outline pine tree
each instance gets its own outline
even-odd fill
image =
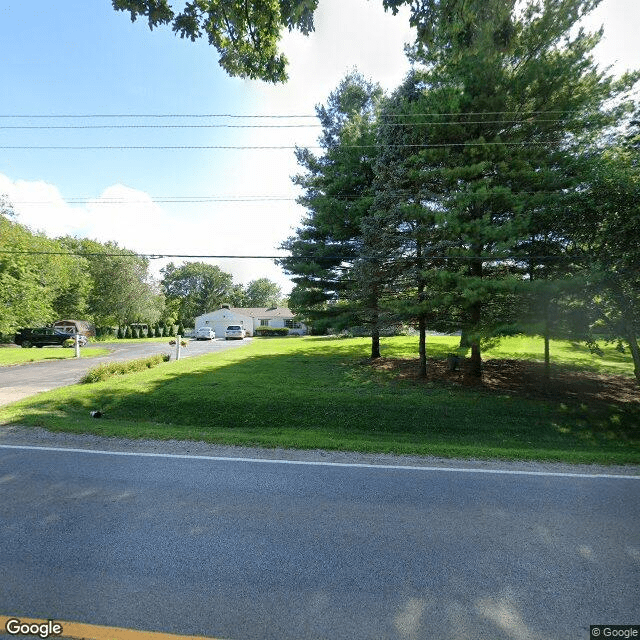
[[[289,252],[292,256],[278,261],[295,283],[289,302],[291,309],[312,321],[320,319],[331,322],[336,327],[370,321],[368,314],[361,314],[362,306],[355,298],[357,290],[351,270],[360,250],[361,222],[369,213],[373,200],[373,165],[376,159],[375,128],[375,113],[382,94],[380,87],[368,82],[357,73],[347,76],[330,96],[327,105],[316,108],[323,129],[320,142],[325,154],[316,156],[307,149],[298,149],[296,156],[305,172],[295,177],[293,181],[306,191],[298,200],[309,212],[302,225],[281,247]]]
[[[506,320],[515,321],[513,301],[520,296],[524,280],[552,275],[547,262],[570,243],[563,217],[555,215],[577,180],[571,169],[576,152],[623,113],[624,106],[604,107],[632,86],[635,79],[629,75],[617,81],[603,76],[589,55],[602,34],[570,33],[577,21],[597,4],[590,0],[532,3],[521,9],[516,0],[474,0],[464,3],[422,2],[423,39],[412,51],[413,60],[423,65],[404,89],[407,115],[394,123],[401,146],[409,131],[420,132],[421,145],[397,148],[409,151],[384,164],[386,175],[396,175],[391,192],[410,182],[404,202],[398,197],[392,207],[429,208],[434,216],[426,221],[427,239],[437,258],[421,268],[425,290],[431,291],[431,301],[422,300],[424,311],[450,308],[460,319],[460,326],[471,342],[471,376],[481,377],[481,339],[495,334]],[[417,227],[404,223],[405,233],[414,235]],[[385,139],[391,150],[392,134]]]

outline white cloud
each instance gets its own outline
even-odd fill
[[[108,186],[98,197],[79,204],[71,204],[63,199],[57,187],[42,181],[11,180],[8,176],[0,174],[0,194],[6,194],[14,209],[18,222],[35,231],[40,231],[51,237],[66,235],[95,239],[101,242],[114,241],[120,246],[143,254],[166,255],[273,255],[278,243],[287,235],[286,224],[274,211],[238,209],[238,205],[222,205],[213,215],[207,210],[198,215],[191,209],[187,218],[162,206],[147,193],[119,184]],[[245,284],[256,278],[267,277],[277,282],[287,294],[292,285],[272,260],[218,259],[202,259],[232,274],[235,282]],[[167,258],[152,260],[152,272],[158,278],[160,269],[170,261],[180,264],[184,258]]]
[[[76,216],[71,208],[64,200],[56,186],[42,181],[31,181],[19,180],[13,181],[7,176],[0,174],[0,194],[6,195],[13,208],[19,222],[25,225],[35,232],[40,231],[51,237],[69,234],[78,226]],[[83,217],[83,211],[79,215]]]

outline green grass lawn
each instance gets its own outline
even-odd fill
[[[0,367],[5,366],[41,361],[67,359],[75,357],[75,349],[59,347],[23,348],[4,347],[0,349]],[[81,348],[81,358],[91,358],[106,355],[110,352],[108,348]]]
[[[378,374],[365,363],[369,348],[368,339],[305,338],[259,339],[244,348],[163,364],[153,369],[89,385],[78,385],[41,394],[0,410],[0,423],[44,426],[49,429],[110,436],[202,440],[215,443],[292,448],[315,448],[460,457],[555,460],[589,463],[640,463],[640,405],[609,405],[596,407],[525,398],[435,384],[419,384]],[[522,353],[539,357],[543,343],[509,338],[486,357],[520,357]],[[383,357],[414,357],[417,349],[417,338],[402,337],[383,339]],[[575,367],[595,358],[576,344],[553,343],[552,354]],[[596,369],[630,373],[632,364],[607,351]],[[430,355],[445,355],[457,345],[457,338],[430,338]],[[89,411],[99,408],[106,416],[100,420],[90,419]]]
[[[607,374],[633,376],[633,364],[629,353],[621,353],[611,344],[599,343],[604,356],[593,355],[585,344],[563,340],[553,340],[550,347],[550,361],[554,364]],[[483,351],[483,359],[508,358],[544,362],[544,344],[541,337],[516,336],[503,339],[493,347]],[[459,337],[451,336],[435,336],[427,338],[427,355],[431,357],[444,358],[449,353],[469,354],[470,349],[458,350]],[[382,357],[416,357],[417,346],[417,337],[399,337],[382,342]]]

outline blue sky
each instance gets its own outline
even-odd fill
[[[316,17],[316,32],[307,38],[296,33],[284,35],[283,48],[290,60],[290,83],[276,86],[228,77],[217,65],[217,52],[206,44],[179,39],[167,27],[150,32],[143,20],[132,24],[127,14],[113,11],[110,0],[67,0],[55,4],[49,0],[3,0],[0,9],[0,81],[3,96],[0,108],[0,146],[98,146],[315,145],[319,129],[313,127],[247,128],[176,128],[8,129],[16,126],[157,125],[317,125],[313,118],[26,118],[30,116],[145,114],[311,115],[350,69],[356,68],[389,90],[399,83],[409,67],[403,55],[403,44],[411,40],[407,16],[385,14],[380,0],[321,0]],[[144,253],[272,255],[305,213],[293,200],[298,194],[289,177],[298,171],[292,150],[38,150],[0,149],[0,192],[10,196],[20,221],[51,236],[70,234],[118,242],[122,246]],[[615,64],[615,73],[640,65],[640,2],[636,0],[605,0],[586,25],[592,28],[605,24],[605,39],[597,51],[602,64]],[[291,283],[271,261],[245,260],[212,261],[233,274],[237,283],[268,276],[288,291]],[[207,197],[205,202],[169,201]],[[156,270],[167,261],[153,261]]]

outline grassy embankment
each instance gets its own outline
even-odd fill
[[[41,394],[0,410],[0,424],[40,425],[52,430],[136,438],[192,439],[218,443],[272,447],[335,449],[459,457],[556,460],[579,463],[640,463],[640,402],[584,404],[579,398],[572,402],[522,397],[516,394],[490,392],[447,384],[400,380],[391,373],[376,373],[367,363],[369,343],[367,339],[258,339],[244,348],[165,364],[153,369],[88,385],[78,385]],[[633,373],[630,357],[606,347],[604,357],[592,356],[585,347],[565,342],[552,343],[552,358],[557,365],[625,375]],[[542,359],[542,340],[512,337],[486,353],[485,357]],[[418,339],[402,337],[383,340],[383,357],[415,357]],[[430,356],[444,357],[456,347],[457,338],[429,338]],[[88,416],[91,410],[100,409],[106,417],[96,421]]]

